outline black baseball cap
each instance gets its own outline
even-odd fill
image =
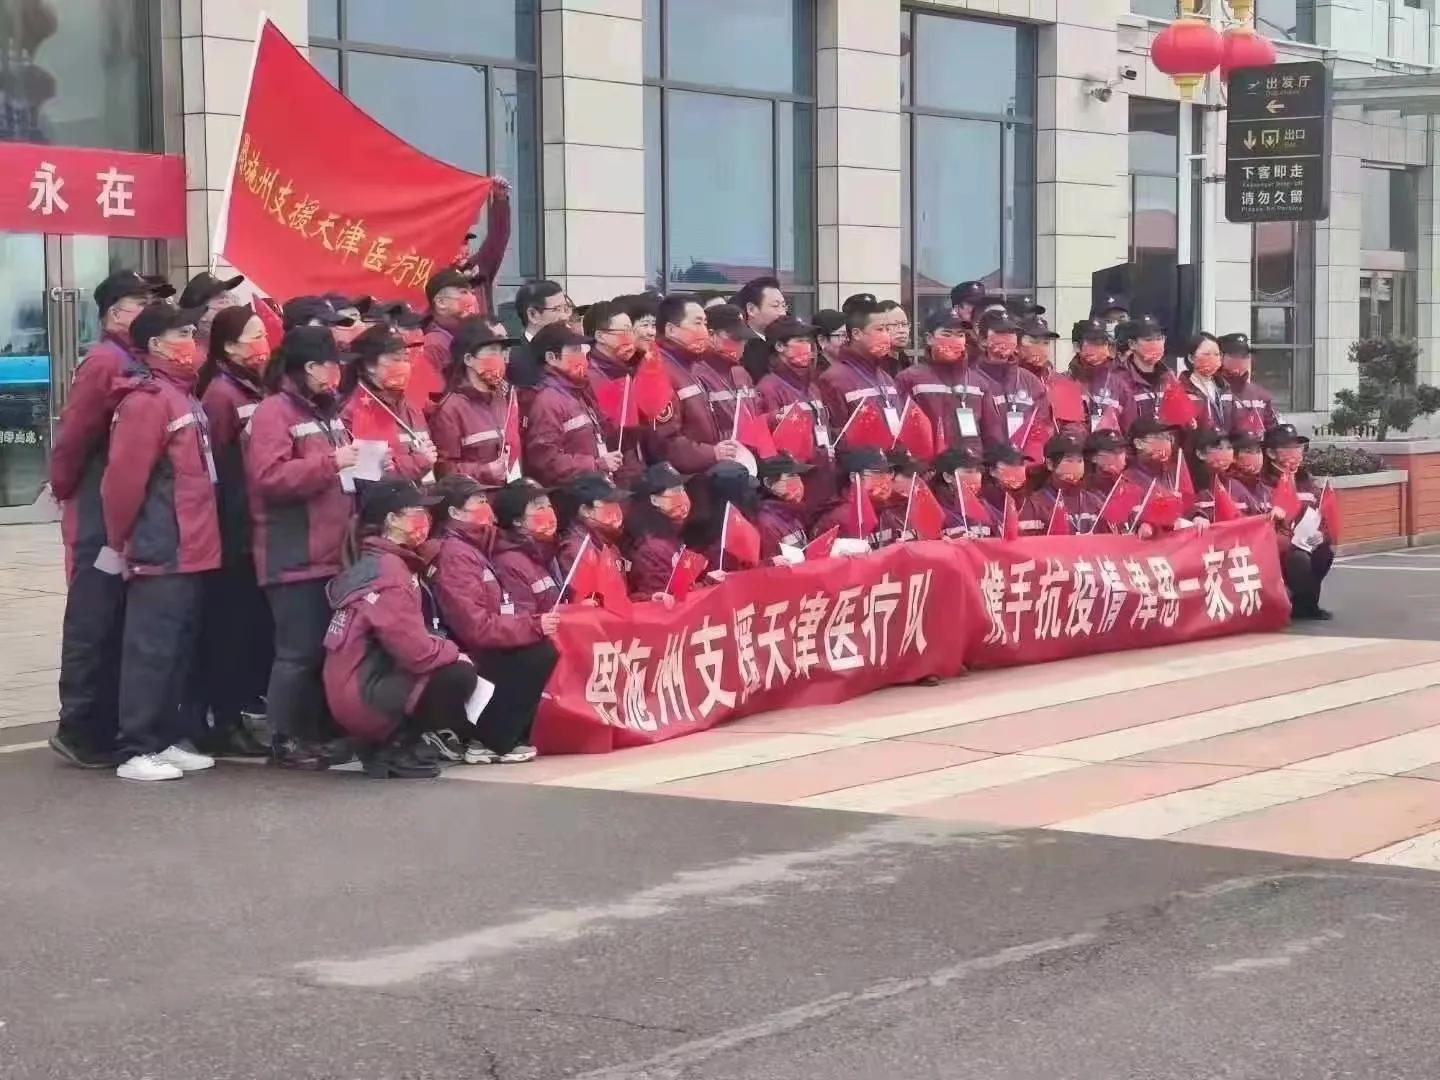
[[[1120,311],[1128,314],[1130,307],[1128,299],[1121,294],[1104,294],[1093,306],[1091,310],[1092,318],[1102,317],[1112,311]]]
[[[967,281],[958,284],[950,291],[950,303],[955,306],[963,304],[976,304],[986,296],[986,289],[983,283],[979,281]]]
[[[844,329],[846,324],[846,317],[845,313],[835,309],[821,309],[814,314],[811,324],[815,333],[827,336],[837,333]]]
[[[1139,417],[1130,426],[1129,434],[1132,441],[1151,436],[1162,434],[1175,434],[1177,430],[1174,426],[1165,423],[1157,417]]]
[[[1044,456],[1047,460],[1069,456],[1078,456],[1083,455],[1085,447],[1081,440],[1072,435],[1058,434],[1050,438],[1046,443],[1043,450]]]
[[[285,372],[294,372],[311,363],[342,363],[342,358],[331,331],[327,327],[306,325],[290,328],[285,332],[280,347]]]
[[[1197,454],[1201,454],[1222,444],[1233,446],[1233,439],[1229,433],[1215,429],[1202,429],[1194,435],[1192,443],[1192,447]]]
[[[984,466],[990,467],[1002,465],[1025,464],[1025,458],[1023,454],[1008,442],[994,442],[986,446],[983,457]]]
[[[186,309],[204,306],[213,298],[221,293],[235,289],[246,280],[242,274],[229,279],[220,279],[208,271],[196,275],[188,282],[179,299],[179,308]]]
[[[659,462],[649,466],[637,482],[632,485],[632,494],[639,496],[650,496],[684,486],[687,477],[677,472],[669,462]]]
[[[97,285],[93,293],[94,300],[102,316],[111,307],[125,298],[158,299],[174,295],[176,289],[166,283],[163,290],[133,270],[123,269],[114,272]]]
[[[517,344],[522,340],[496,333],[487,320],[479,316],[471,316],[462,320],[456,329],[450,344],[450,356],[455,363],[461,363],[466,355],[473,354],[482,347],[494,345],[509,347]]]
[[[398,329],[402,330],[418,328],[424,324],[424,316],[414,310],[403,301],[381,302],[373,299],[366,307],[362,308],[362,319],[367,322],[385,322]]]
[[[1000,310],[984,314],[979,321],[979,330],[982,335],[990,333],[1020,333],[1021,327],[1011,316],[1008,311]]]
[[[583,506],[599,502],[621,502],[631,497],[629,492],[618,488],[602,473],[595,471],[587,471],[576,475],[565,487],[566,494],[573,500],[576,505]]]
[[[205,312],[203,308],[182,309],[165,300],[153,300],[137,315],[130,326],[131,341],[137,350],[148,351],[151,340],[171,330],[196,325]]]
[[[369,360],[393,353],[401,353],[405,351],[405,341],[386,324],[376,324],[369,327],[350,342],[349,349],[356,359]]]
[[[529,479],[520,479],[507,484],[494,493],[491,499],[498,523],[506,528],[522,518],[527,507],[532,503],[542,498],[548,498],[548,491]]]
[[[770,343],[778,343],[801,338],[809,340],[813,335],[816,329],[801,320],[787,316],[781,318],[770,324],[765,333],[765,339]]]
[[[471,499],[477,496],[484,496],[488,493],[484,487],[472,478],[455,472],[440,479],[431,487],[431,493],[439,499],[435,505],[443,511],[462,508]]]
[[[1018,319],[1023,320],[1028,316],[1045,314],[1047,309],[1038,303],[1032,295],[1022,295],[1009,298],[1005,301],[1007,309]]]
[[[957,315],[951,309],[938,312],[928,320],[926,328],[927,335],[937,333],[942,330],[968,331],[972,329],[972,324]]]
[[[1039,312],[1027,316],[1020,323],[1020,333],[1024,336],[1034,338],[1042,338],[1052,340],[1057,340],[1061,336],[1052,330],[1046,319]]]
[[[152,298],[165,299],[174,297],[177,292],[175,288],[163,274],[145,274],[140,277],[150,286]]]
[[[286,302],[281,313],[286,328],[307,325],[315,320],[324,326],[352,326],[356,321],[353,317],[340,315],[326,298],[316,295],[296,296]]]
[[[387,515],[413,508],[428,508],[440,502],[442,497],[424,494],[412,481],[391,477],[365,484],[361,493],[359,517],[362,523],[368,525],[377,525],[382,523]]]
[[[939,454],[932,463],[933,472],[938,476],[962,470],[973,471],[981,469],[983,465],[982,456],[970,447],[948,449]]]
[[[1235,451],[1246,450],[1259,450],[1262,446],[1262,437],[1254,432],[1243,430],[1235,430],[1230,433],[1228,437],[1232,447]]]
[[[435,297],[442,289],[449,288],[473,289],[473,283],[471,279],[457,269],[447,268],[431,276],[426,283],[425,290],[427,301],[433,303]]]
[[[1219,343],[1222,355],[1241,356],[1249,356],[1252,351],[1250,340],[1245,333],[1230,333],[1219,338]]]
[[[1086,455],[1107,452],[1115,452],[1128,450],[1128,443],[1118,431],[1108,428],[1092,432],[1086,439],[1084,446]]]
[[[1073,324],[1071,336],[1072,343],[1079,345],[1082,341],[1100,342],[1109,342],[1110,334],[1103,321],[1097,317],[1092,318],[1077,321]]]
[[[549,353],[559,354],[564,348],[592,344],[594,340],[576,332],[566,322],[557,322],[542,327],[531,340],[531,352],[537,365],[543,366],[544,357]]]
[[[1165,336],[1166,330],[1152,314],[1143,314],[1127,321],[1125,325],[1125,331],[1130,340],[1138,340]]]
[[[1299,432],[1293,424],[1284,423],[1276,425],[1265,432],[1263,443],[1266,449],[1272,449],[1295,446],[1304,446],[1309,444],[1310,439]]]
[[[911,476],[919,475],[923,470],[924,466],[905,449],[898,447],[886,452],[885,457],[892,471],[900,475]]]
[[[885,455],[880,449],[873,447],[857,447],[840,451],[836,456],[836,466],[841,474],[848,476],[869,472],[891,472],[891,467]]]
[[[720,303],[707,308],[705,312],[708,329],[713,332],[724,333],[740,340],[752,340],[760,337],[749,326],[742,311],[738,306],[728,303]]]
[[[812,471],[813,466],[799,462],[787,453],[781,453],[758,461],[758,475],[761,480],[770,480],[789,475],[803,475]]]

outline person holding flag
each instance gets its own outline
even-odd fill
[[[1103,496],[1085,487],[1086,469],[1083,443],[1073,436],[1061,434],[1048,439],[1044,451],[1047,470],[1040,486],[1025,498],[1019,509],[1019,531],[1022,536],[1057,535],[1081,535],[1109,531],[1103,527],[1097,527]]]
[[[639,406],[641,394],[637,390],[637,366],[642,357],[631,318],[619,301],[601,301],[589,306],[584,317],[584,335],[593,341],[589,355],[588,378],[602,423],[602,433],[607,449],[614,447],[622,460],[615,474],[615,482],[622,485],[632,484],[643,473],[645,466],[641,452],[643,417]]]
[[[638,482],[631,487],[632,496],[625,518],[625,540],[623,548],[630,561],[629,584],[632,599],[659,600],[673,596],[670,590],[684,546],[680,534],[690,515],[691,505],[684,478],[669,463],[661,462],[650,466]],[[704,569],[702,564],[695,576]]]
[[[1007,439],[1024,454],[1028,445],[1042,444],[1054,430],[1044,382],[1018,364],[1020,325],[1003,309],[982,315],[979,326],[981,352],[979,370],[990,382],[990,393],[1000,428],[997,438]],[[1040,458],[1038,452],[1030,460]]]
[[[440,393],[446,384],[446,373],[451,364],[453,338],[462,320],[481,315],[485,306],[474,291],[471,279],[455,268],[447,268],[430,277],[425,287],[429,310],[424,319],[421,351],[413,360],[412,382],[416,385],[411,400],[418,394],[433,395]]]
[[[738,306],[722,303],[707,308],[705,313],[710,339],[710,347],[693,367],[693,374],[703,388],[718,431],[723,436],[733,431],[738,406],[745,402],[754,403],[755,391],[750,374],[739,363],[748,343],[758,340]]]
[[[1195,514],[1193,486],[1188,494],[1182,488],[1181,476],[1188,477],[1188,472],[1182,472],[1176,429],[1157,417],[1141,418],[1131,426],[1131,438],[1136,458],[1123,476],[1133,490],[1143,493],[1128,523],[1142,539],[1193,525],[1203,528],[1208,522],[1204,517]]]
[[[1252,379],[1253,360],[1250,341],[1247,335],[1239,332],[1222,336],[1219,340],[1223,378],[1231,397],[1224,426],[1229,431],[1247,430],[1261,436],[1281,422],[1274,406],[1272,394]]]
[[[557,574],[558,518],[547,491],[528,479],[509,482],[490,497],[499,531],[493,550],[493,560],[501,585],[514,599],[518,610],[544,612],[552,610],[560,601],[560,584],[564,577]]]
[[[839,451],[836,461],[841,487],[837,494],[823,510],[811,528],[811,534],[818,536],[838,527],[840,536],[864,541],[874,550],[895,541],[894,526],[882,527],[879,513],[892,500],[893,476],[889,462],[883,452],[873,447],[858,447]]]
[[[1001,441],[992,444],[986,449],[983,459],[987,474],[981,492],[982,497],[989,505],[997,521],[1004,523],[1007,516],[1015,516],[1028,491],[1030,479],[1024,455],[1010,443]]]
[[[1212,428],[1203,428],[1194,436],[1189,449],[1188,464],[1194,485],[1194,511],[1213,523],[1233,519],[1240,515],[1228,491],[1229,478],[1234,462],[1235,455],[1229,434]]]
[[[437,450],[436,474],[440,477],[459,475],[491,488],[505,484],[509,470],[509,453],[518,454],[518,446],[510,447],[506,420],[517,406],[506,378],[507,352],[518,340],[498,333],[482,315],[463,319],[456,327],[450,343],[450,359],[446,370],[447,389],[430,415],[430,427]]]
[[[776,449],[811,467],[805,483],[804,517],[808,521],[835,494],[836,484],[829,414],[822,400],[816,367],[818,358],[815,328],[797,319],[786,317],[776,321],[766,328],[771,370],[761,378],[756,390],[756,404],[772,430]]]
[[[1129,433],[1136,420],[1157,418],[1168,387],[1177,382],[1177,378],[1164,362],[1166,350],[1166,335],[1164,327],[1152,315],[1144,314],[1120,324],[1116,333],[1116,347],[1119,354],[1118,368],[1127,385],[1128,392],[1126,406],[1121,413],[1120,421],[1123,429]]]
[[[706,311],[695,296],[675,293],[661,300],[657,310],[657,348],[673,393],[673,400],[656,416],[645,436],[644,452],[647,460],[669,462],[679,471],[692,475],[702,473],[718,461],[734,461],[742,455],[742,446],[728,437],[729,428],[722,431],[710,406],[706,388],[695,371],[712,346]]]
[[[756,522],[761,538],[761,557],[763,561],[783,561],[781,546],[803,550],[809,541],[805,526],[807,494],[806,475],[811,473],[813,467],[800,462],[787,453],[779,453],[774,456],[761,459],[758,464],[761,497],[756,514]]]
[[[1000,520],[991,507],[980,495],[984,479],[984,472],[981,456],[971,449],[944,450],[933,463],[932,489],[944,513],[943,535],[948,538],[982,539],[1000,536]]]
[[[970,363],[971,327],[952,312],[945,310],[932,319],[925,336],[925,359],[902,371],[896,380],[900,391],[927,416],[934,430],[937,450],[964,448],[980,451],[983,445],[1004,438],[1000,410],[992,398],[990,380]]]
[[[1075,352],[1065,374],[1052,381],[1052,397],[1056,402],[1073,399],[1074,391],[1063,393],[1054,384],[1067,381],[1077,387],[1082,404],[1079,416],[1060,414],[1060,406],[1056,404],[1056,417],[1062,432],[1082,436],[1106,428],[1119,432],[1120,415],[1126,410],[1129,394],[1128,383],[1114,360],[1110,336],[1103,321],[1092,318],[1076,322],[1072,328],[1072,341]]]
[[[389,446],[389,458],[382,470],[417,483],[430,476],[439,457],[422,413],[405,397],[414,366],[402,338],[385,325],[375,325],[354,339],[351,346],[355,359],[344,371],[340,391],[346,399],[340,415],[356,441],[383,441]]]
[[[1221,355],[1219,340],[1214,335],[1201,331],[1191,341],[1187,349],[1187,370],[1180,375],[1180,385],[1192,402],[1192,408],[1197,431],[1218,431],[1228,434],[1227,417],[1232,405],[1233,396],[1220,375]]]
[[[524,467],[526,475],[544,487],[560,487],[582,472],[600,472],[613,476],[622,465],[622,453],[608,448],[588,374],[590,340],[576,333],[565,323],[555,323],[542,328],[530,342],[532,354],[539,362],[544,374],[528,411],[522,422]]]
[[[1129,467],[1129,443],[1117,431],[1110,429],[1101,429],[1086,437],[1084,446],[1088,469],[1087,487],[1103,496],[1110,492],[1118,478],[1122,476]]]
[[[1020,337],[1018,355],[1020,366],[1032,374],[1048,387],[1055,374],[1053,363],[1053,344],[1061,336],[1053,331],[1041,312],[1035,312],[1023,316],[1020,320]]]
[[[624,530],[624,504],[630,497],[629,492],[619,489],[601,472],[585,472],[574,477],[565,488],[555,493],[560,519],[560,538],[557,553],[557,568],[562,584],[571,578],[577,560],[583,551],[589,551],[602,560],[608,560],[623,572],[628,572],[630,562],[621,556],[618,545]],[[562,599],[569,601],[583,598],[567,593]]]
[[[831,365],[818,377],[819,396],[830,424],[839,433],[861,406],[868,405],[883,417],[892,438],[898,433],[902,396],[894,380],[885,368],[891,349],[887,314],[871,296],[847,301],[847,344],[840,349]]]
[[[756,478],[739,462],[718,462],[699,477],[693,478],[689,485],[692,509],[681,535],[687,548],[704,554],[711,576],[718,580],[728,573],[752,568],[759,564],[761,543],[754,526],[760,503]],[[747,542],[752,531],[755,535],[753,545]]]
[[[1271,488],[1272,508],[1285,516],[1282,522],[1277,515],[1277,528],[1284,579],[1292,601],[1292,614],[1295,619],[1327,621],[1334,616],[1319,604],[1323,582],[1334,561],[1334,505],[1326,512],[1325,500],[1335,498],[1328,490],[1322,491],[1304,467],[1304,453],[1309,440],[1290,424],[1277,424],[1266,432],[1263,442],[1266,459],[1266,478]]]
[[[911,527],[910,518],[912,510],[914,488],[925,485],[925,463],[918,460],[904,448],[899,446],[886,452],[885,456],[891,471],[890,496],[878,506],[880,531],[891,533],[895,541],[908,541],[916,539],[918,534]]]
[[[1242,429],[1230,433],[1229,440],[1233,450],[1233,465],[1227,478],[1226,489],[1242,516],[1271,515],[1281,519],[1285,517],[1284,511],[1275,511],[1272,502],[1272,488],[1265,475],[1265,459],[1262,437],[1250,431]]]

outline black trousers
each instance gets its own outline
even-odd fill
[[[62,627],[59,685],[60,710],[57,735],[83,751],[99,755],[114,749],[118,733],[121,654],[125,617],[126,585],[121,576],[106,574],[94,568],[95,551],[76,553],[76,570],[68,589]]]
[[[476,670],[472,665],[463,661],[457,661],[431,674],[412,714],[407,717],[406,730],[416,736],[428,731],[452,730],[463,740],[468,740],[474,732],[465,714],[465,704],[475,689],[477,682]]]
[[[206,578],[204,594],[198,660],[194,667],[191,698],[202,725],[207,712],[212,715],[216,729],[228,729],[239,723],[241,710],[257,707],[267,691],[274,659],[274,626],[267,598],[256,581],[253,563],[247,560],[223,567]]]
[[[323,641],[333,611],[325,592],[326,579],[267,586],[266,591],[274,625],[274,659],[268,683],[268,716],[273,735],[305,742],[317,742],[333,737],[334,727],[326,704],[322,680],[324,653]]]
[[[185,733],[182,709],[195,650],[204,586],[204,574],[174,574],[132,578],[127,585],[119,689],[119,749],[126,755],[155,753],[168,747]]]
[[[1282,557],[1282,573],[1294,610],[1302,612],[1312,611],[1319,606],[1322,584],[1331,567],[1334,557],[1333,550],[1328,543],[1323,543],[1310,552],[1293,547]]]
[[[495,649],[476,653],[474,657],[478,674],[495,684],[494,695],[476,723],[476,738],[492,751],[503,754],[529,741],[541,696],[558,661],[558,652],[548,638],[534,644],[513,649]]]

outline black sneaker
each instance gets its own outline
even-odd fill
[[[465,748],[455,733],[449,729],[438,731],[427,731],[421,737],[421,741],[435,753],[441,759],[447,762],[459,762],[464,758]]]
[[[398,746],[391,744],[362,759],[365,775],[372,778],[430,779],[438,777],[441,771],[439,761],[414,746]]]
[[[1318,606],[1293,609],[1292,618],[1301,621],[1331,621],[1335,618],[1332,612]]]
[[[77,743],[73,739],[65,737],[57,733],[48,740],[49,747],[69,763],[80,768],[97,770],[114,768],[121,759],[115,751],[98,753]]]
[[[300,771],[325,771],[336,765],[347,763],[354,758],[353,750],[345,740],[336,740],[336,743],[314,744],[291,739],[279,739],[271,744],[269,763],[277,767]],[[339,748],[338,743],[343,743],[343,749]]]

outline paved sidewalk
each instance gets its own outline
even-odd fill
[[[34,725],[47,725],[33,732],[19,733],[37,738],[46,737],[58,711],[57,689],[60,628],[63,616],[65,593],[63,556],[58,523],[0,526],[0,609],[5,614],[0,624],[0,742],[9,742],[20,736],[13,729]]]

